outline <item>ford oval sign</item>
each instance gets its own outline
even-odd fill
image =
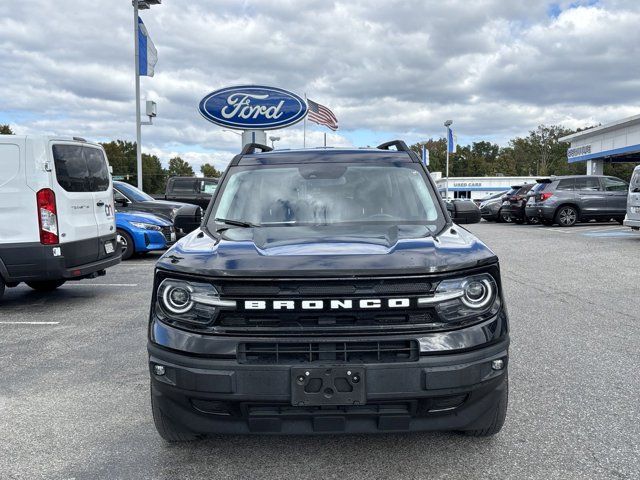
[[[199,105],[199,111],[206,119],[216,124],[227,128],[248,130],[253,129],[259,130],[278,129],[297,123],[307,115],[307,106],[305,101],[296,94],[279,88],[262,86],[235,86],[214,91],[202,99]]]

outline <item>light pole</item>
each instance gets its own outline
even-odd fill
[[[272,144],[272,148],[275,148],[274,145],[275,142],[281,140],[281,137],[277,136],[270,136],[269,139],[270,140]]]
[[[450,147],[449,143],[450,133],[450,127],[454,121],[448,120],[443,124],[446,128],[446,170],[445,193],[445,200],[449,199],[448,198],[448,193],[449,171],[449,153]]]
[[[139,27],[138,10],[150,9],[151,5],[157,5],[161,3],[161,0],[132,0],[132,4],[134,9],[134,36],[135,50],[134,54],[135,60],[135,82],[136,104],[136,152],[137,186],[142,191],[142,167],[141,146],[140,93],[140,69],[139,46]]]

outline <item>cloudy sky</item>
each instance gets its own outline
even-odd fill
[[[154,78],[142,77],[142,97],[158,102],[158,115],[152,127],[143,127],[143,151],[157,153],[164,162],[177,153],[197,166],[208,160],[221,169],[239,148],[240,137],[205,121],[197,112],[198,101],[207,93],[221,87],[239,84],[264,84],[285,88],[329,106],[340,120],[340,130],[327,136],[329,145],[370,146],[395,137],[412,142],[442,135],[444,119],[453,119],[459,143],[488,140],[503,144],[512,136],[525,134],[540,123],[577,127],[640,113],[640,3],[636,0],[545,1],[541,0],[348,0],[342,1],[320,0],[163,0],[161,5],[141,13],[160,56]],[[80,135],[93,140],[134,139],[133,22],[131,0],[1,0],[0,5],[0,123],[10,123],[16,132]],[[279,132],[282,148],[302,146],[302,124]],[[307,129],[307,145],[321,145],[324,128],[318,126]]]

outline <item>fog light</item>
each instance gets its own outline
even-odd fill
[[[165,367],[161,365],[154,365],[154,373],[159,376],[161,376],[165,374]]]
[[[497,359],[499,360],[493,360],[491,366],[493,370],[502,370],[504,367],[504,361],[501,359]]]

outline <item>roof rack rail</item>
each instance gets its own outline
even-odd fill
[[[240,155],[251,154],[256,152],[256,150],[260,150],[262,152],[268,152],[273,150],[273,148],[266,145],[261,144],[257,143],[249,143],[244,146],[241,151]]]
[[[407,152],[411,151],[404,141],[400,140],[391,140],[393,141],[386,142],[377,146],[376,148],[379,149],[385,150],[389,150],[391,146],[395,146],[398,151],[402,151]]]

